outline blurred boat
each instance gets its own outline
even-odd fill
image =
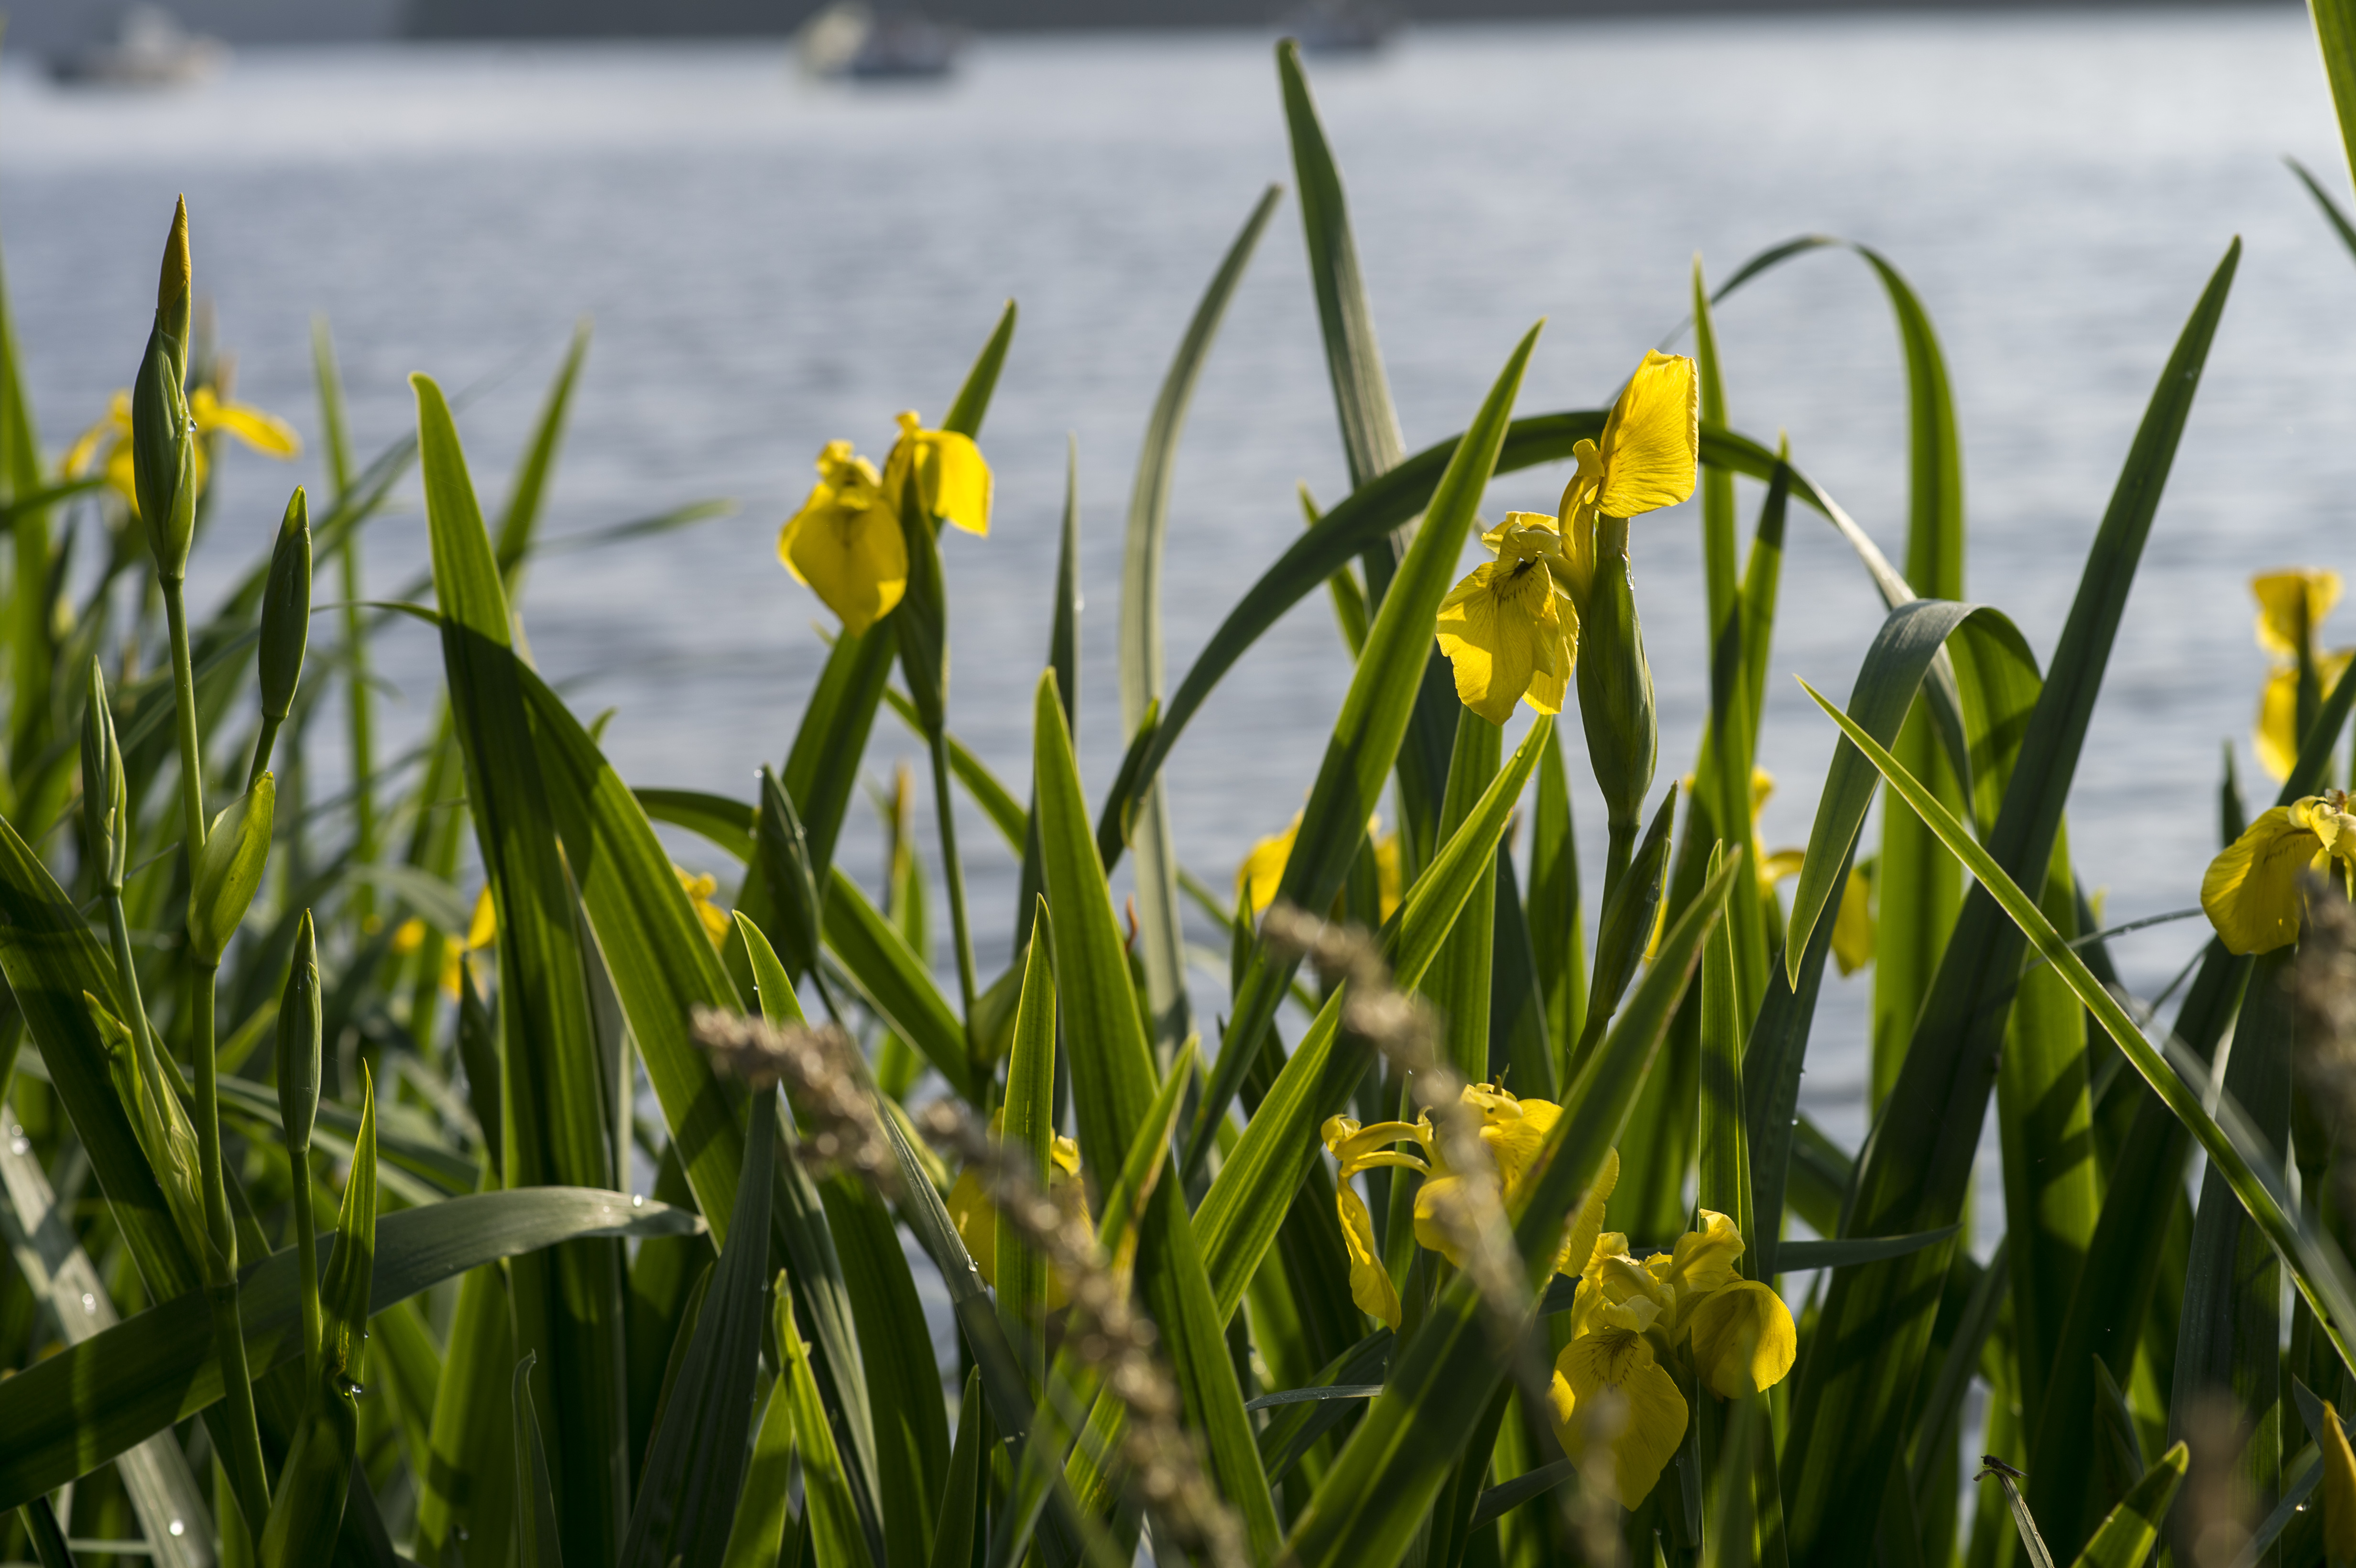
[[[857,0],[838,0],[812,16],[797,33],[796,49],[805,72],[822,79],[919,79],[945,77],[954,67],[965,42],[964,30],[926,18],[921,13],[894,9],[879,12]]]
[[[111,40],[50,58],[48,68],[53,80],[64,84],[141,88],[161,88],[193,83],[212,75],[228,58],[229,48],[219,39],[188,32],[171,13],[157,5],[134,5],[121,14]]]
[[[1317,53],[1364,53],[1381,48],[1398,27],[1400,16],[1395,8],[1367,0],[1308,0],[1284,16],[1280,25],[1307,51]]]

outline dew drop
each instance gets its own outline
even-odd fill
[[[80,1295],[80,1303],[86,1315],[94,1315],[96,1308],[96,1299],[92,1293],[85,1292]]]
[[[182,1537],[185,1533],[185,1525],[181,1520],[174,1519],[168,1523],[168,1533],[175,1538]]]

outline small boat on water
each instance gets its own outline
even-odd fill
[[[48,67],[52,79],[61,84],[148,89],[187,85],[204,80],[217,71],[229,56],[228,47],[217,38],[188,32],[170,12],[155,5],[139,4],[123,10],[109,40],[50,57]]]
[[[965,45],[964,29],[936,21],[916,11],[897,8],[875,9],[857,0],[838,0],[812,16],[797,33],[796,48],[804,71],[819,79],[937,79],[949,74]]]
[[[1395,8],[1374,0],[1306,0],[1284,16],[1280,25],[1308,52],[1328,54],[1365,53],[1381,48],[1398,28],[1401,17]]]

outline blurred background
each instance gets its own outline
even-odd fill
[[[937,417],[1008,297],[1023,321],[981,442],[999,475],[991,537],[948,537],[953,730],[1023,793],[1031,686],[1043,661],[1067,442],[1076,446],[1086,587],[1082,766],[1100,795],[1121,751],[1112,645],[1130,472],[1153,395],[1199,293],[1262,188],[1290,178],[1270,50],[1281,27],[1307,36],[1410,450],[1459,431],[1523,328],[1550,319],[1520,411],[1596,407],[1683,318],[1696,255],[1717,279],[1774,241],[1819,230],[1881,248],[1914,282],[1943,334],[1964,423],[1973,597],[2006,608],[2047,655],[2151,383],[2207,273],[2237,233],[2248,253],[2128,611],[2072,805],[2072,852],[2114,923],[2196,903],[2225,747],[2264,795],[2246,738],[2267,662],[2251,642],[2250,573],[2284,563],[2356,567],[2356,269],[2282,162],[2296,155],[2338,190],[2348,179],[2301,6],[1769,8],[1433,0],[1279,14],[1253,0],[968,0],[930,17],[723,0],[190,0],[172,18],[77,0],[16,5],[0,59],[0,241],[40,429],[61,450],[137,366],[174,193],[188,195],[198,275],[245,400],[290,418],[310,446],[291,466],[233,451],[198,567],[198,599],[262,552],[292,483],[318,480],[309,324],[332,323],[363,454],[393,443],[412,419],[406,373],[426,369],[455,393],[478,486],[496,500],[576,318],[595,329],[543,533],[558,539],[719,496],[736,510],[690,530],[539,560],[523,600],[533,654],[584,717],[615,709],[605,746],[629,780],[751,795],[753,769],[783,754],[833,623],[773,553],[830,438],[881,457],[903,407]],[[1296,484],[1330,505],[1345,485],[1296,211],[1271,225],[1203,378],[1178,472],[1165,592],[1172,685],[1227,609],[1301,527]],[[1719,316],[1734,426],[1793,456],[1902,560],[1907,475],[1904,384],[1889,307],[1861,261],[1834,251],[1794,261],[1726,301]],[[1301,803],[1347,676],[1329,604],[1308,599],[1230,675],[1170,765],[1180,857],[1215,888]],[[1799,844],[1836,735],[1789,677],[1843,693],[1882,613],[1857,560],[1821,520],[1794,509],[1762,757],[1786,785],[1763,819],[1768,848]],[[1642,519],[1632,553],[1662,708],[1662,783],[1690,768],[1706,696],[1695,507]],[[1821,1015],[1808,1103],[1845,1142],[1863,1130],[1863,976]],[[403,622],[379,648],[396,752],[433,714],[439,647]],[[972,814],[964,829],[986,971],[1004,958],[1015,862]],[[424,537],[413,488],[368,534],[371,592],[423,596]],[[2197,919],[2121,939],[2121,968],[2147,995],[2207,936]],[[1501,481],[1489,506],[1553,511],[1559,470]],[[921,748],[886,715],[862,767],[878,785]],[[856,818],[840,859],[871,884],[880,873],[872,813]],[[1600,866],[1601,808],[1581,793],[1590,868]],[[682,862],[724,871],[709,847],[680,840]]]

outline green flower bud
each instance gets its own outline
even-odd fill
[[[283,1125],[288,1149],[298,1157],[308,1149],[318,1102],[322,1056],[322,1005],[313,917],[307,909],[299,921],[290,968],[276,1022],[276,1079]]]
[[[288,715],[298,684],[306,648],[312,590],[312,545],[305,489],[297,485],[289,500],[273,549],[262,605],[259,659],[262,709],[267,720],[282,720]]]
[[[123,830],[126,788],[121,752],[107,699],[102,670],[95,656],[90,662],[80,745],[83,796],[82,808],[87,844],[104,888],[119,891],[125,876],[126,836]]]
[[[1581,718],[1593,770],[1613,828],[1632,832],[1641,817],[1644,797],[1655,773],[1657,741],[1654,692],[1634,603],[1628,563],[1626,520],[1607,517],[1598,518],[1593,581],[1581,612],[1577,676]]]
[[[256,893],[265,866],[272,832],[274,804],[274,776],[264,772],[252,790],[230,804],[213,822],[207,840],[196,857],[187,923],[194,956],[202,965],[216,966]]]
[[[133,450],[135,496],[161,578],[170,581],[183,579],[194,521],[193,438],[185,391],[191,307],[191,269],[185,199],[177,206],[163,259],[155,319],[133,392]]]

